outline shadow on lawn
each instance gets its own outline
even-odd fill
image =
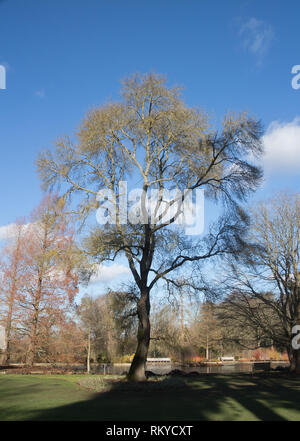
[[[134,383],[119,381],[112,383],[110,390],[99,393],[94,393],[89,400],[46,410],[35,417],[34,420],[73,420],[124,421],[129,420],[133,421],[160,420],[170,421],[199,420],[244,420],[255,419],[268,421],[285,420],[272,409],[276,407],[295,410],[298,406],[300,396],[298,388],[293,389],[292,380],[286,382],[285,387],[282,383],[281,378],[267,379],[242,375],[221,376],[217,375],[202,375],[191,378],[169,377],[157,382]],[[261,402],[261,400],[267,401],[267,405]]]

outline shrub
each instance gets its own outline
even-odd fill
[[[253,353],[253,357],[255,360],[256,361],[260,361],[262,358],[262,351],[260,349],[256,349]]]

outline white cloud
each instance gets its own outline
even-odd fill
[[[10,225],[2,226],[0,228],[0,241],[8,239],[14,237],[15,233],[14,231],[15,227],[15,224],[8,224]]]
[[[299,174],[300,168],[300,117],[297,117],[290,122],[283,122],[275,121],[271,123],[267,129],[265,134],[262,139],[265,148],[264,163],[266,170],[276,169],[284,172],[295,173]]]
[[[128,275],[130,272],[129,268],[123,265],[119,264],[115,264],[108,266],[101,264],[96,274],[92,275],[91,282],[105,282],[112,281],[120,276],[124,275]]]
[[[239,34],[242,39],[242,43],[245,50],[256,56],[259,63],[261,63],[263,58],[266,54],[270,47],[275,35],[272,26],[265,22],[252,17],[247,22],[243,23],[240,27]]]
[[[17,231],[16,226],[18,225],[14,224],[7,224],[9,225],[1,226],[0,227],[0,242],[4,240],[11,239],[15,237],[16,237]],[[25,225],[25,230],[29,227],[30,223],[26,224]]]

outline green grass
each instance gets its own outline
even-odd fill
[[[164,378],[140,384],[127,383],[122,377],[103,377],[98,382],[96,376],[76,375],[9,375],[0,375],[0,420],[108,420],[215,420],[300,420],[300,378],[274,375],[267,376],[227,375],[211,375],[194,378]]]

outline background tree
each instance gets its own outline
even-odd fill
[[[300,274],[299,269],[300,213],[300,195],[281,194],[270,201],[258,204],[253,213],[253,217],[248,239],[249,242],[238,262],[231,261],[228,266],[228,276],[223,286],[227,292],[225,307],[225,314],[238,325],[240,330],[247,326],[251,328],[252,338],[259,346],[261,341],[269,342],[269,346],[275,345],[280,348],[285,347],[289,355],[291,371],[300,372],[300,351],[292,348],[293,327],[300,323]]]
[[[90,373],[90,362],[92,349],[92,345],[95,341],[100,331],[101,333],[101,324],[103,316],[103,312],[100,307],[99,302],[86,294],[82,299],[79,307],[78,308],[78,312],[85,331],[86,345],[87,372]]]
[[[86,335],[80,323],[75,307],[70,307],[64,314],[60,314],[59,319],[56,323],[55,327],[52,331],[51,346],[51,350],[52,362],[60,362],[68,364],[78,363],[82,363],[86,362]]]
[[[170,357],[174,360],[181,360],[184,347],[183,349],[183,342],[181,338],[180,314],[180,310],[176,304],[168,304],[158,305],[155,304],[151,312],[151,333],[150,354],[154,357]]]
[[[29,365],[33,365],[39,347],[38,340],[45,339],[46,333],[42,326],[44,324],[48,325],[52,321],[53,314],[57,314],[65,308],[72,302],[77,291],[78,280],[76,271],[80,261],[80,256],[74,243],[73,234],[64,221],[56,196],[47,195],[37,209],[33,213],[30,224],[26,230],[26,241],[24,245],[24,251],[26,263],[26,270],[22,282],[22,290],[19,301],[19,305],[23,308],[22,323],[23,332],[29,336],[29,344],[26,361]]]
[[[85,331],[86,338],[87,356],[88,360],[87,364],[89,367],[89,358],[99,362],[110,362],[116,360],[122,360],[122,356],[130,355],[135,349],[136,321],[137,314],[136,309],[136,299],[134,293],[127,291],[109,291],[105,294],[94,298],[87,296],[83,297],[80,304],[77,309]]]
[[[138,296],[135,287],[131,286],[125,290],[119,291],[110,291],[106,294],[107,304],[114,323],[114,333],[117,345],[116,350],[119,356],[125,356],[134,353],[136,344],[136,337],[138,325],[137,308]]]
[[[246,219],[238,205],[239,200],[244,200],[251,191],[255,190],[261,178],[261,170],[249,162],[249,154],[260,155],[262,148],[260,140],[262,131],[259,122],[245,114],[225,116],[220,133],[209,127],[206,115],[185,105],[180,96],[178,88],[167,88],[165,78],[155,74],[133,76],[123,81],[121,101],[104,105],[89,112],[81,125],[75,141],[68,137],[58,139],[55,152],[47,151],[40,155],[37,164],[45,188],[51,188],[59,183],[65,186],[64,196],[81,195],[77,213],[81,220],[99,205],[97,198],[99,190],[107,187],[114,195],[111,199],[116,215],[116,223],[94,228],[85,244],[91,256],[98,261],[113,260],[122,254],[126,257],[139,293],[137,308],[139,323],[137,347],[128,377],[135,380],[145,380],[145,366],[150,340],[150,292],[158,282],[172,282],[173,275],[185,264],[185,273],[195,264],[228,252],[235,252],[240,244],[238,237],[242,231]],[[184,190],[205,189],[208,196],[225,201],[231,208],[230,216],[221,218],[203,239],[187,237],[181,227],[174,224],[181,216],[184,196],[176,197],[166,202],[162,191],[174,188],[184,194]],[[139,209],[141,224],[131,222],[123,223],[119,211],[119,182],[129,180],[140,184],[144,192]],[[147,210],[147,197],[153,189],[160,192],[153,209]],[[166,222],[165,213],[170,213],[171,208],[175,209]]]
[[[3,358],[5,364],[10,364],[12,330],[17,327],[15,326],[19,319],[18,301],[22,284],[22,278],[24,274],[24,236],[26,227],[23,221],[18,221],[17,223],[10,227],[10,238],[7,244],[2,251],[2,256],[0,264],[1,274],[1,295],[0,300],[1,314],[2,318],[1,323],[5,328],[5,337],[6,347]]]
[[[278,335],[282,334],[282,328],[277,316],[267,303],[271,300],[275,300],[272,293],[261,293],[262,296],[268,296],[268,302],[261,302],[258,298],[254,298],[238,291],[234,291],[226,297],[222,303],[218,307],[218,318],[221,324],[223,344],[226,347],[232,347],[235,352],[240,349],[251,351],[266,347],[272,347],[275,341],[270,338],[271,333]],[[277,345],[278,349],[283,350],[284,348],[277,339]]]
[[[190,337],[190,341],[200,350],[204,350],[206,359],[208,360],[212,358],[212,354],[219,356],[223,353],[223,341],[221,329],[221,323],[218,317],[218,307],[210,301],[205,301],[200,306],[191,324]]]

